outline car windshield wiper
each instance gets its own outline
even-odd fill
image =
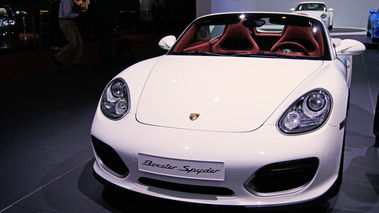
[[[224,55],[225,54],[213,53],[209,52],[195,51],[185,51],[183,52],[175,52],[172,54],[181,55],[203,55],[218,56]]]

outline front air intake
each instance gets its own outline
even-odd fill
[[[231,196],[235,193],[231,190],[223,187],[205,186],[192,185],[175,183],[157,180],[144,177],[140,177],[138,182],[144,185],[163,189],[180,192],[190,193],[206,195],[227,196]]]
[[[275,163],[267,165],[261,168],[246,182],[245,187],[246,189],[255,194],[262,195],[266,193],[279,193],[281,192],[295,189],[305,185],[311,181],[314,177],[316,173],[318,168],[319,162],[317,158],[309,158],[305,159]]]
[[[125,177],[128,175],[129,171],[128,169],[120,157],[114,149],[105,143],[101,141],[93,136],[92,137],[92,143],[95,151],[100,161],[100,165],[106,170],[111,173],[119,177]]]

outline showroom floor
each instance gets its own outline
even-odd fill
[[[90,63],[82,70],[65,69],[57,71],[44,73],[17,80],[8,81],[0,84],[1,109],[0,122],[0,212],[8,213],[15,212],[102,212],[206,212],[247,212],[244,207],[214,206],[183,203],[150,197],[130,192],[117,192],[106,189],[93,178],[92,167],[94,160],[90,139],[90,129],[92,120],[102,89],[112,77],[130,64],[119,61],[105,67],[97,62]],[[367,50],[363,55],[354,57],[352,86],[351,91],[351,103],[347,123],[344,176],[340,192],[328,202],[315,207],[306,207],[297,212],[379,212],[379,148],[374,146],[375,140],[372,130],[373,118],[376,98],[379,90],[379,51],[375,48]],[[136,61],[161,54],[160,50],[152,50],[136,56]],[[365,36],[360,37],[365,40]]]

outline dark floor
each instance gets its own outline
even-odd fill
[[[22,78],[0,83],[1,110],[0,121],[0,212],[34,212],[38,213],[47,212],[186,212],[192,211],[203,212],[247,212],[243,207],[214,206],[191,204],[159,199],[130,192],[116,192],[107,190],[93,178],[92,165],[94,161],[90,139],[90,127],[100,94],[108,81],[117,73],[136,61],[162,54],[159,50],[152,48],[136,55],[134,61],[126,60],[115,60],[112,64],[106,65],[95,62],[88,63],[83,70],[75,70],[70,68],[39,73]],[[374,146],[375,140],[372,130],[375,102],[379,88],[379,69],[378,64],[379,52],[377,48],[369,49],[362,55],[354,57],[352,86],[351,91],[351,104],[347,124],[344,176],[341,191],[328,202],[317,206],[299,210],[301,212],[379,212],[379,148]],[[359,39],[366,40],[365,35]]]

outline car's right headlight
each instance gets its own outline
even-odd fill
[[[308,93],[299,98],[291,107],[289,107],[279,120],[277,125],[279,130],[284,133],[289,134],[297,134],[306,132],[317,129],[323,125],[326,121],[330,113],[332,102],[330,95],[326,91],[319,89],[321,90],[315,90]]]
[[[116,120],[120,119],[128,113],[130,107],[129,92],[128,86],[124,80],[120,78],[116,78],[109,83],[104,90],[102,95],[100,104],[102,113],[107,117],[111,119]]]

